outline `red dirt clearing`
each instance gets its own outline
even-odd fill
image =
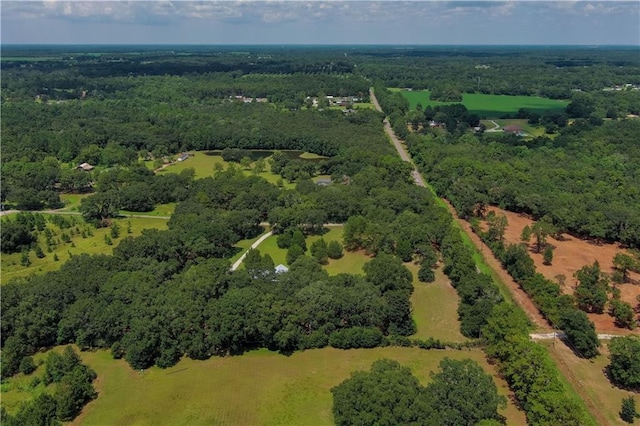
[[[556,282],[559,275],[564,275],[566,280],[562,290],[567,294],[571,294],[577,282],[573,275],[576,271],[586,265],[590,265],[597,260],[603,272],[610,274],[614,272],[613,259],[616,253],[625,251],[619,244],[605,243],[595,243],[566,234],[562,234],[562,240],[557,240],[551,237],[547,238],[554,250],[552,265],[544,265],[542,253],[536,253],[532,244],[529,251],[538,272],[542,273],[545,277]],[[490,206],[489,211],[493,211],[498,215],[506,215],[508,223],[505,235],[506,243],[518,244],[524,227],[533,225],[534,221],[525,215],[511,212]],[[630,334],[639,332],[620,328],[615,326],[613,317],[605,313],[603,314],[587,314],[594,323],[598,333]],[[640,274],[630,272],[630,277],[633,283],[618,284],[622,300],[628,302],[635,308],[638,304],[637,298],[640,294]]]

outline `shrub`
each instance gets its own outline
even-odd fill
[[[332,240],[327,245],[327,254],[329,258],[334,259],[338,259],[342,257],[343,255],[343,247],[338,241]]]

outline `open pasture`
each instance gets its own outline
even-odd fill
[[[456,291],[451,285],[449,279],[442,273],[442,266],[435,270],[436,281],[429,283],[420,282],[416,277],[420,266],[412,263],[405,263],[405,266],[412,271],[414,290],[411,296],[412,315],[417,327],[416,333],[410,337],[421,339],[433,338],[449,342],[461,342],[469,340],[460,333],[460,324],[457,313],[459,298]]]
[[[120,238],[111,238],[112,245],[106,244],[105,237],[110,235],[111,228],[96,228],[87,224],[78,216],[67,215],[67,219],[75,220],[76,224],[67,229],[61,229],[48,221],[47,227],[57,235],[53,236],[54,243],[51,253],[47,251],[46,239],[42,232],[38,234],[38,244],[43,250],[45,257],[41,258],[36,257],[33,250],[29,251],[30,266],[21,265],[21,253],[3,254],[0,260],[2,271],[2,284],[7,283],[11,278],[28,276],[33,273],[39,274],[59,269],[61,265],[69,259],[71,255],[90,254],[111,254],[114,247],[118,246],[119,240],[127,237],[140,235],[143,229],[153,228],[160,229],[166,229],[168,220],[157,218],[121,218],[112,220],[120,227]],[[69,237],[69,241],[65,242],[62,236],[63,232]],[[89,228],[93,235],[89,235]],[[86,237],[81,237],[83,232]],[[45,217],[51,216],[44,214]],[[57,256],[58,260],[53,259]]]
[[[342,350],[331,348],[311,350],[285,355],[265,350],[253,351],[240,356],[216,357],[203,361],[184,359],[175,366],[165,370],[154,367],[141,372],[132,370],[124,360],[113,360],[109,351],[81,352],[82,360],[97,372],[98,378],[94,384],[99,394],[98,398],[88,404],[80,415],[72,424],[93,425],[152,425],[156,424],[189,425],[220,424],[226,425],[333,425],[331,388],[349,377],[352,371],[368,370],[373,362],[381,358],[394,359],[410,368],[424,385],[430,381],[429,373],[436,370],[443,357],[455,359],[471,358],[481,364],[486,371],[493,375],[500,393],[504,395],[508,394],[506,383],[496,377],[495,368],[486,362],[484,354],[479,350],[461,351],[387,347],[372,349]],[[510,404],[501,412],[507,419],[507,424],[525,424],[524,414]]]
[[[556,100],[531,96],[517,96],[464,93],[462,102],[470,112],[478,114],[482,117],[491,118],[499,118],[508,114],[515,114],[521,108],[541,114],[548,112],[560,112],[564,110],[568,104],[568,101],[560,100]],[[442,102],[429,100],[430,91],[411,91],[401,90],[402,95],[409,101],[411,110],[416,109],[417,104],[420,103],[422,107],[453,104],[458,102]]]
[[[284,188],[294,188],[295,184],[291,183],[277,175],[271,172],[270,162],[265,160],[265,170],[256,174],[253,170],[256,158],[267,158],[271,155],[272,151],[264,151],[266,155],[254,157],[249,169],[244,169],[240,164],[227,162],[219,155],[220,151],[196,151],[186,160],[169,165],[159,171],[159,173],[179,173],[184,170],[190,168],[194,169],[196,179],[215,176],[217,168],[224,170],[228,169],[232,165],[236,167],[248,176],[254,174],[263,178],[273,184],[277,184],[281,182]],[[324,158],[314,154],[298,152],[298,158],[310,160],[315,160]]]

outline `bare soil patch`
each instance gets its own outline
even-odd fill
[[[616,254],[626,250],[617,243],[601,243],[580,239],[568,234],[562,234],[558,240],[549,236],[548,241],[554,249],[552,265],[543,264],[543,254],[535,252],[535,247],[531,243],[529,252],[535,264],[537,271],[541,273],[547,278],[556,282],[559,276],[565,276],[565,285],[561,286],[564,293],[572,294],[577,283],[574,273],[585,265],[591,265],[594,261],[598,261],[603,272],[610,274],[614,273],[613,259]],[[493,211],[498,215],[506,215],[508,222],[504,237],[507,243],[516,244],[520,243],[522,231],[525,226],[531,226],[535,223],[529,216],[500,209],[492,206],[489,211]],[[593,321],[598,333],[630,334],[638,332],[617,327],[614,323],[614,318],[606,313],[601,314],[588,314],[589,318]],[[635,307],[638,303],[637,298],[640,293],[640,274],[630,273],[631,282],[617,285],[621,292],[621,298]]]

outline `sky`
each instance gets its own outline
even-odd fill
[[[393,0],[371,1],[358,0],[218,1],[70,1],[12,1],[2,0],[0,4],[1,44],[345,44],[456,45],[627,45],[640,46],[640,0],[626,1],[551,0],[535,1],[401,1]]]

